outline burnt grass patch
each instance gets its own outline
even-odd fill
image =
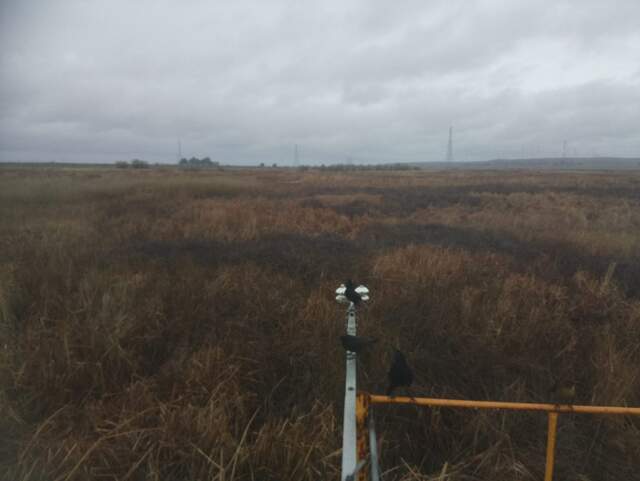
[[[155,260],[170,265],[188,259],[197,264],[214,267],[224,265],[231,265],[248,262],[277,271],[308,281],[327,277],[341,279],[358,269],[358,265],[362,263],[365,253],[355,242],[333,235],[308,236],[296,234],[282,234],[262,237],[260,239],[229,242],[196,239],[163,241],[156,240],[138,241],[118,251],[120,256],[141,260]]]
[[[629,201],[640,201],[640,187],[632,186],[608,185],[604,186],[554,185],[544,184],[540,185],[528,184],[473,183],[460,185],[394,188],[382,187],[359,187],[338,189],[332,188],[315,190],[312,195],[341,194],[361,194],[380,195],[383,200],[380,204],[373,205],[360,200],[334,205],[324,206],[351,218],[364,215],[407,216],[420,209],[459,206],[476,210],[483,208],[483,200],[478,196],[484,194],[505,195],[518,194],[572,194],[597,199],[623,199]]]

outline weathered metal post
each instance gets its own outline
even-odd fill
[[[552,481],[554,468],[555,455],[556,435],[558,416],[558,412],[548,412],[548,429],[547,448],[546,457],[545,476],[544,481]]]
[[[345,397],[344,409],[343,432],[342,461],[341,480],[346,481],[354,478],[358,468],[357,449],[356,406],[356,353],[346,351],[346,360]],[[357,331],[356,310],[355,305],[346,299],[345,294],[346,287],[342,284],[336,291],[336,301],[344,303],[349,302],[347,313],[346,333],[355,336]],[[356,290],[364,302],[369,299],[368,290],[365,286],[359,286]]]
[[[371,471],[371,481],[380,481],[380,472],[379,467],[378,452],[377,439],[374,420],[373,410],[370,408],[368,417],[369,437],[369,448]]]

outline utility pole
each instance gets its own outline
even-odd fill
[[[453,162],[454,158],[453,157],[453,144],[452,131],[452,127],[450,126],[449,130],[449,134],[447,150],[446,161],[449,162]]]

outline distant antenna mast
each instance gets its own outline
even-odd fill
[[[295,167],[299,166],[299,159],[298,144],[295,144],[294,149],[294,160],[293,164]]]
[[[454,158],[453,157],[453,144],[452,131],[452,127],[450,127],[449,130],[449,136],[448,141],[447,152],[446,161],[449,162],[453,162]]]

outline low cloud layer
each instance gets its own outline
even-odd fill
[[[450,1],[252,1],[216,2],[196,0],[177,2],[150,0],[100,2],[96,0],[6,1],[0,4],[0,161],[113,161],[138,157],[154,162],[175,162],[180,138],[183,156],[207,156],[224,163],[254,164],[258,162],[292,163],[295,143],[299,146],[300,163],[436,161],[444,159],[449,125],[453,125],[455,160],[561,155],[565,140],[568,155],[640,156],[640,1],[606,2],[592,0],[552,2]]]

